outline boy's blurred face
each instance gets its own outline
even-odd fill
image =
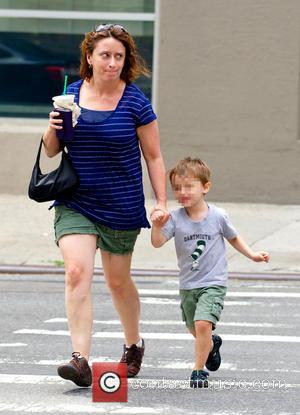
[[[188,208],[193,206],[202,201],[204,196],[209,190],[211,182],[207,182],[204,186],[199,179],[187,175],[183,176],[175,175],[173,178],[172,186],[176,200],[184,207]]]

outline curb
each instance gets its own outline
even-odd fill
[[[64,275],[65,272],[63,267],[54,266],[32,265],[18,265],[0,264],[0,274],[12,274],[31,275],[35,274],[42,275]],[[235,279],[254,280],[289,280],[300,281],[300,274],[292,273],[263,273],[229,272],[229,278]],[[152,277],[178,277],[178,270],[156,269],[131,269],[131,275],[135,277],[143,277],[147,276]],[[95,267],[94,274],[103,276],[103,269],[100,267]]]

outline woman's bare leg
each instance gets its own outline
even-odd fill
[[[138,292],[130,274],[131,259],[133,255],[117,255],[101,250],[102,264],[106,281],[111,293],[112,298],[115,308],[119,315],[120,320],[123,327],[127,347],[136,343],[140,340],[139,332],[140,304]]]
[[[78,352],[88,360],[90,352],[93,317],[92,307],[91,286],[94,268],[94,263],[96,248],[96,235],[89,235],[74,234],[62,236],[59,241],[59,245],[65,264],[65,276],[66,280],[65,291],[65,303],[68,322],[72,343],[73,351]]]

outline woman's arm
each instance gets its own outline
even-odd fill
[[[153,221],[151,231],[151,241],[152,245],[156,248],[158,248],[164,245],[167,241],[167,239],[163,234],[161,230],[162,228]]]
[[[140,127],[137,130],[137,134],[139,138],[142,152],[147,165],[148,173],[157,202],[154,210],[161,210],[166,213],[166,171],[160,148],[160,141],[157,121],[155,120],[148,124]]]
[[[49,115],[49,123],[48,127],[43,136],[43,141],[46,155],[49,157],[53,157],[57,154],[62,150],[60,141],[59,140],[56,135],[56,130],[62,128],[61,124],[63,119],[59,118],[55,118],[60,115],[59,114],[58,112],[52,111]]]

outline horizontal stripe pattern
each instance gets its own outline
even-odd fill
[[[300,337],[298,336],[277,335],[245,334],[227,334],[219,333],[223,340],[237,342],[251,342],[294,343],[300,343]],[[179,333],[157,332],[141,332],[140,334],[142,338],[156,340],[195,340],[189,333]],[[49,335],[54,336],[70,336],[70,332],[67,330],[56,330],[34,329],[21,329],[13,332],[15,334]],[[96,338],[109,339],[107,338],[124,339],[124,333],[122,332],[108,331],[102,332],[95,332],[91,337]]]
[[[78,211],[90,219],[116,230],[127,230],[150,226],[146,216],[144,200],[140,146],[136,131],[139,126],[145,125],[155,120],[156,116],[149,101],[142,92],[134,84],[126,86],[123,95],[114,111],[101,122],[97,116],[97,111],[91,111],[93,117],[85,117],[86,110],[79,118],[76,126],[74,139],[65,143],[74,166],[80,178],[80,187],[72,198],[58,201],[54,204],[64,203],[68,207]],[[82,80],[72,83],[68,88],[67,93],[75,95],[75,102],[79,104],[79,96]]]

